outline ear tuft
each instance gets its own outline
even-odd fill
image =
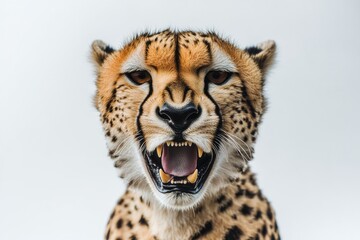
[[[266,74],[267,71],[272,64],[274,60],[276,53],[276,45],[274,41],[270,40],[268,40],[255,46],[249,47],[244,49],[244,51],[248,53],[254,60],[258,65],[263,74]]]
[[[92,53],[91,51],[92,57],[98,69],[100,67],[108,55],[114,52],[115,50],[111,47],[100,40],[95,40],[92,44]]]

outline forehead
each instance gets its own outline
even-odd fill
[[[203,67],[207,67],[214,64],[227,65],[226,67],[231,68],[235,67],[230,58],[222,48],[220,41],[216,35],[187,31],[189,32],[176,32],[167,31],[148,36],[143,36],[134,50],[136,52],[143,52],[139,55],[138,63],[142,62],[146,65],[159,70],[170,71],[195,71]]]

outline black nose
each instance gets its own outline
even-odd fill
[[[175,108],[170,105],[166,103],[159,109],[158,110],[158,115],[165,121],[166,121],[175,132],[180,133],[187,129],[191,123],[195,121],[200,115],[201,113],[201,107],[197,108],[193,103],[190,103],[185,106],[181,108]]]

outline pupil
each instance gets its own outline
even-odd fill
[[[146,78],[146,74],[144,72],[140,72],[142,73],[139,73],[138,77],[141,79],[145,79]]]
[[[215,72],[213,75],[214,79],[215,77],[216,79],[220,77],[220,73],[219,72]]]

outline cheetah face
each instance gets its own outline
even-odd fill
[[[144,196],[155,197],[163,206],[175,209],[185,209],[195,206],[206,194],[212,194],[229,182],[246,167],[247,161],[251,159],[252,145],[256,139],[257,127],[264,110],[264,100],[262,92],[265,71],[272,62],[275,46],[273,42],[268,42],[258,46],[241,50],[212,33],[176,32],[167,30],[156,34],[142,34],[117,51],[100,41],[94,41],[92,48],[98,74],[95,104],[100,113],[108,144],[110,157],[115,160],[115,166],[120,169],[120,175],[135,189],[141,191]]]

